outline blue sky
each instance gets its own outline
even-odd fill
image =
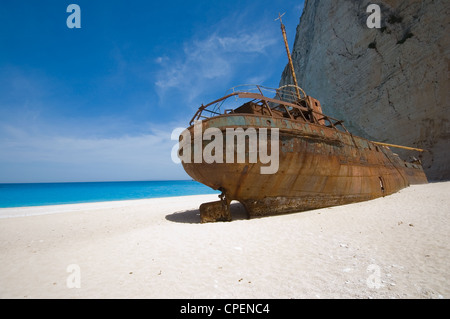
[[[300,0],[154,1],[132,1],[78,0],[66,1],[36,0],[8,1],[0,3],[0,146],[0,182],[60,182],[189,179],[181,166],[171,162],[171,149],[176,143],[169,138],[176,127],[186,127],[193,114],[200,105],[220,97],[231,87],[241,84],[257,83],[272,87],[278,86],[282,71],[287,62],[279,24],[274,21],[279,12],[287,12],[283,19],[291,47],[304,3]],[[69,29],[66,24],[68,4],[79,4],[81,11],[81,29]]]

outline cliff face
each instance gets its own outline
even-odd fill
[[[333,1],[307,0],[297,31],[292,56],[299,85],[310,95],[320,100],[325,114],[344,120],[346,126],[353,134],[365,137],[371,140],[428,149],[420,155],[427,177],[431,180],[450,179],[450,92],[449,72],[450,68],[450,2],[446,0],[387,0],[369,1],[337,0]],[[368,29],[366,22],[370,14],[365,11],[370,3],[377,3],[381,8],[381,28]],[[283,73],[280,86],[293,82],[288,66]],[[419,153],[396,149],[392,150],[406,159],[411,155],[418,157]]]

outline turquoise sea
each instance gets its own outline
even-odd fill
[[[96,202],[166,197],[221,193],[193,180],[189,181],[147,181],[125,182],[88,182],[66,183],[25,183],[21,184],[17,183],[0,183],[0,208],[66,204]]]

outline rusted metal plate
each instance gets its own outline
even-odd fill
[[[200,209],[201,224],[202,223],[216,222],[223,221],[231,221],[231,215],[230,208],[229,204],[228,204],[221,200],[221,201],[210,202],[201,204]]]

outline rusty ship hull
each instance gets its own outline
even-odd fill
[[[412,184],[428,183],[420,162],[410,163],[399,158],[390,148],[351,134],[345,129],[340,131],[335,127],[343,121],[333,121],[321,113],[320,105],[315,110],[312,101],[318,101],[308,97],[304,98],[306,107],[298,106],[303,115],[296,118],[292,116],[294,103],[278,100],[247,94],[238,97],[258,97],[258,105],[254,101],[230,112],[201,120],[202,132],[210,128],[220,129],[225,139],[226,128],[241,128],[245,130],[253,128],[257,131],[263,129],[278,129],[279,135],[278,151],[279,155],[279,165],[276,174],[261,174],[262,163],[225,163],[193,163],[182,163],[185,170],[193,179],[222,192],[222,201],[204,204],[200,209],[203,222],[230,220],[229,203],[235,200],[243,204],[249,218],[282,214],[340,205],[369,200],[392,194]],[[194,155],[194,124],[187,129],[192,139],[190,152]],[[274,101],[280,103],[277,109],[285,109],[284,113],[275,111]],[[211,142],[202,140],[201,144],[203,149]]]
[[[256,129],[265,128],[279,128],[279,167],[277,173],[266,175],[260,173],[261,163],[183,163],[184,169],[194,179],[216,190],[222,190],[229,201],[236,200],[242,203],[250,217],[282,214],[364,201],[392,194],[412,184],[426,183],[427,179],[420,165],[403,161],[387,147],[377,145],[367,140],[348,133],[309,123],[300,123],[286,119],[274,119],[269,117],[250,115],[230,115],[203,120],[203,130],[213,127],[225,132],[226,128],[240,127],[246,129],[252,127]],[[194,134],[192,125],[189,129]],[[203,141],[205,147],[207,142]]]

